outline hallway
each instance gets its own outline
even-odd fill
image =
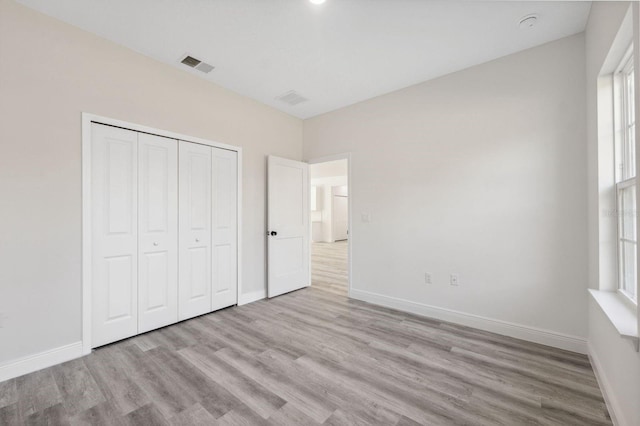
[[[337,295],[346,297],[348,293],[348,240],[332,243],[316,242],[312,244],[312,255],[311,259],[312,267],[312,286]]]

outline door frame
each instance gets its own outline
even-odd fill
[[[348,253],[348,297],[351,298],[352,288],[353,288],[352,259],[352,252],[354,232],[353,231],[353,216],[352,199],[353,189],[352,154],[349,152],[320,157],[316,157],[306,161],[309,165],[347,159],[347,170],[348,199]],[[309,231],[309,239],[311,245],[312,243],[312,225],[310,220]],[[309,263],[311,268],[311,250],[309,250],[310,255]],[[309,179],[309,185],[311,188],[311,176]]]
[[[82,240],[82,276],[81,280],[82,296],[82,351],[83,355],[91,354],[92,306],[92,280],[92,270],[91,266],[92,258],[91,188],[91,137],[92,133],[91,128],[92,123],[108,125],[138,132],[151,134],[237,152],[237,283],[237,300],[239,304],[242,291],[242,159],[242,148],[214,141],[141,125],[117,119],[101,116],[86,112],[82,112]]]

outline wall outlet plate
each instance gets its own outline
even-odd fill
[[[458,286],[459,284],[459,274],[454,273],[450,275],[450,284],[453,286]]]
[[[424,276],[425,283],[428,284],[432,284],[432,278],[431,273],[426,272]]]

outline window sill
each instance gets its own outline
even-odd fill
[[[638,352],[640,340],[638,334],[638,327],[637,310],[624,300],[622,295],[612,291],[603,291],[590,289],[589,292],[616,329],[621,337],[632,341]]]

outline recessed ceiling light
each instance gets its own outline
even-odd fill
[[[322,4],[327,0],[308,0],[312,3],[317,5]]]
[[[521,18],[519,22],[519,28],[522,29],[529,29],[533,28],[536,24],[538,20],[538,15],[534,14],[530,14]]]

